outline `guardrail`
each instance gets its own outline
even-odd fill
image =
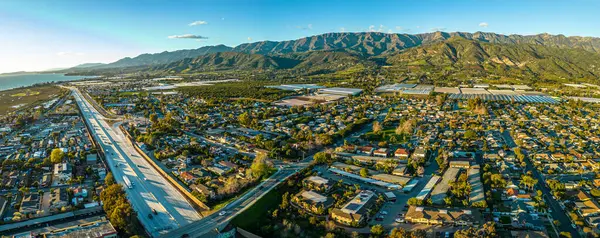
[[[210,210],[210,207],[209,207],[197,198],[175,179],[166,172],[151,158],[140,148],[132,137],[126,129],[121,125],[119,125],[120,130],[124,133],[129,141],[133,146],[138,153],[142,155],[143,158],[153,166],[155,170],[156,170],[186,197],[187,200],[191,202],[195,206],[196,210],[200,212],[203,210]]]

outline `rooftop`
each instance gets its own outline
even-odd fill
[[[313,183],[323,185],[328,183],[330,181],[326,179],[318,176],[311,176],[305,179]]]
[[[375,196],[375,193],[371,191],[367,190],[363,190],[346,204],[341,210],[346,213],[350,214],[354,214],[359,212],[359,211],[369,200]]]
[[[301,193],[301,195],[302,197],[307,200],[311,200],[314,203],[324,203],[327,201],[327,197],[313,191],[305,191]]]

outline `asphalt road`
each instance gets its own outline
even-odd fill
[[[552,211],[550,214],[554,220],[558,220],[561,224],[556,228],[561,232],[565,231],[570,232],[573,238],[581,237],[578,231],[572,227],[572,223],[567,212],[561,208],[557,200],[553,199],[551,190],[547,187],[544,178],[537,169],[533,167],[530,160],[526,158],[527,170],[532,172],[534,177],[538,180],[537,189],[541,190],[543,193],[548,206]]]
[[[562,209],[557,201],[553,199],[551,190],[547,186],[543,175],[534,167],[529,159],[526,159],[526,170],[531,171],[533,175],[538,181],[536,188],[542,191],[544,195],[548,208],[552,209],[551,215],[554,220],[558,220],[561,224],[557,228],[559,232],[565,231],[571,233],[573,238],[581,237],[578,231],[572,227],[572,223],[566,211]],[[504,131],[503,136],[507,145],[514,149],[517,146],[513,139],[508,131]]]
[[[134,209],[138,214],[138,218],[151,236],[156,237],[169,231],[188,224],[200,219],[199,215],[188,201],[137,152],[119,129],[117,124],[111,126],[105,121],[103,116],[83,98],[77,89],[71,89],[87,123],[92,129],[91,133],[106,155],[106,159],[116,181],[123,186]],[[129,189],[125,184],[123,176],[127,176],[134,185]],[[153,213],[154,209],[157,213],[150,218],[149,214]]]
[[[250,207],[265,194],[292,175],[309,165],[308,161],[312,161],[312,156],[303,162],[292,165],[279,170],[273,175],[235,201],[229,204],[220,210],[208,216],[197,222],[192,223],[170,232],[162,236],[163,238],[188,237],[214,237],[217,233],[216,229],[221,228],[229,223],[228,222],[240,213]]]

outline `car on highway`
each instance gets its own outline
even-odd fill
[[[571,226],[575,229],[577,229],[577,226],[575,224],[571,224]]]
[[[219,216],[223,216],[227,213],[224,211],[222,211],[218,213]]]
[[[145,182],[146,180],[147,182],[147,178],[143,178]]]

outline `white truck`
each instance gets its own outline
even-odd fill
[[[130,181],[126,175],[125,176],[124,174],[123,179],[127,187],[130,189],[133,187],[133,183]]]

